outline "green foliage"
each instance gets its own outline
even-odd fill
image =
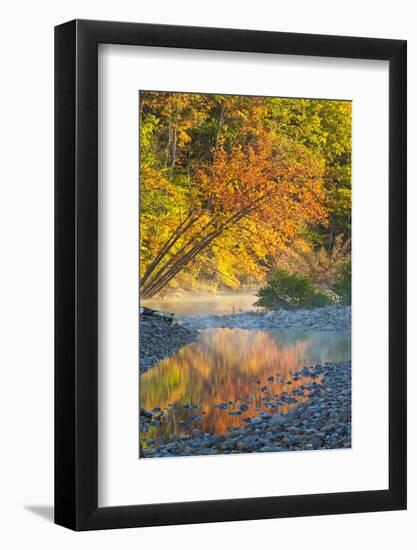
[[[338,273],[332,286],[332,290],[338,297],[339,302],[343,304],[351,304],[351,261],[347,261],[339,266]]]
[[[259,300],[254,305],[270,310],[323,307],[330,304],[331,300],[326,294],[316,288],[312,281],[308,277],[295,273],[290,273],[282,269],[275,269],[271,274],[266,286],[262,288],[258,291]]]

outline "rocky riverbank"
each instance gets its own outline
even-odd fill
[[[285,310],[263,313],[265,312],[245,312],[226,315],[194,316],[182,317],[181,321],[184,327],[196,329],[213,328],[237,328],[282,331],[290,330],[311,331],[351,331],[351,306],[335,305],[326,307],[303,310]]]
[[[182,326],[175,321],[172,315],[166,314],[145,308],[142,308],[140,316],[140,328],[139,332],[140,346],[140,374],[146,372],[160,361],[165,358],[177,352],[180,348],[193,341],[197,338],[198,334],[197,330],[189,327]]]
[[[269,405],[271,413],[262,411],[255,417],[242,417],[242,427],[229,429],[225,434],[216,435],[204,432],[196,428],[190,430],[190,435],[174,436],[168,441],[153,441],[148,439],[146,448],[141,451],[144,458],[183,456],[307,450],[351,448],[351,361],[342,363],[327,363],[308,368],[304,367],[300,373],[292,373],[295,381],[299,375],[310,378],[312,382],[296,391],[302,391],[307,400],[296,405],[285,414],[272,412],[280,404],[294,398],[287,394],[270,398]],[[141,410],[140,424],[144,439],[151,426],[159,426],[168,421],[169,412],[155,406],[151,411]],[[245,406],[244,402],[240,407],[238,414],[244,413]],[[199,403],[186,405],[199,409]]]

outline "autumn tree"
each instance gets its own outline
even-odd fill
[[[263,232],[265,241],[277,248],[280,242],[292,239],[300,223],[313,223],[326,214],[320,204],[322,196],[321,181],[323,166],[312,157],[304,148],[276,138],[269,132],[258,135],[253,145],[235,146],[229,152],[221,149],[215,152],[212,163],[201,166],[195,175],[195,183],[190,189],[183,207],[178,208],[177,225],[169,229],[169,234],[145,270],[141,279],[142,297],[150,297],[159,292],[195,258],[209,247],[215,245],[229,248],[239,246],[234,240],[227,242],[227,235],[231,229],[252,232],[252,237]]]
[[[330,215],[325,224],[319,224],[315,229],[314,237],[317,244],[326,246],[330,253],[335,241],[336,235],[343,235],[345,240],[349,240],[351,229],[351,152],[352,126],[351,122],[352,106],[351,101],[336,101],[307,99],[271,98],[268,102],[269,115],[273,126],[277,132],[285,135],[295,142],[303,144],[311,151],[321,156],[325,162],[324,187],[326,195],[326,205]]]
[[[334,131],[330,137],[331,109],[320,117],[321,107],[304,100],[155,92],[141,92],[140,109],[140,258],[141,297],[151,297],[174,285],[192,286],[209,282],[234,287],[263,279],[282,253],[307,240],[314,248],[317,235],[329,233],[329,226],[339,207],[344,217],[342,202],[335,193],[333,205],[330,183],[331,171],[349,152],[349,137],[347,133],[339,149]],[[349,113],[336,107],[337,116],[349,118]],[[335,177],[339,188],[342,179],[338,171]],[[346,207],[349,212],[350,195],[346,199]]]

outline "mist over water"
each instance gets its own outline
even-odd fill
[[[179,297],[170,297],[157,299],[141,300],[141,306],[147,307],[161,311],[172,313],[178,316],[196,316],[223,315],[249,311],[257,311],[253,304],[257,301],[256,291],[250,292],[238,292],[207,294],[192,294]]]

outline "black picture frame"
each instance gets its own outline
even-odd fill
[[[86,530],[257,519],[406,509],[406,41],[228,29],[187,27],[98,21],[74,20],[55,27],[55,523],[76,530]],[[389,489],[329,494],[317,494],[111,507],[98,507],[98,283],[98,43],[212,50],[214,56],[216,50],[379,60],[389,61]]]

